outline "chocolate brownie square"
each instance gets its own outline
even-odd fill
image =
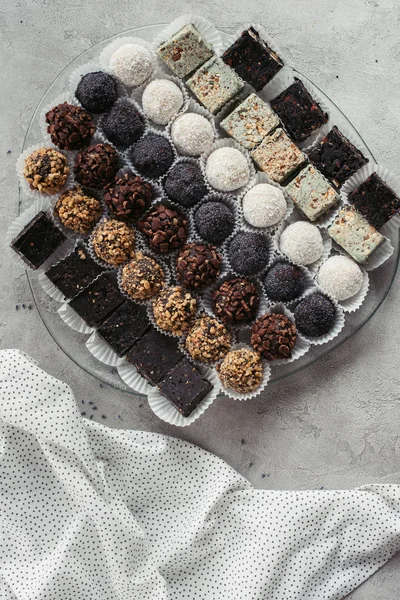
[[[328,229],[328,233],[333,240],[338,244],[357,262],[362,264],[367,263],[373,252],[381,245],[385,242],[385,238],[356,210],[348,206],[344,206],[338,213],[335,219]]]
[[[41,211],[34,217],[12,241],[10,246],[22,259],[28,266],[35,270],[41,266],[59,247],[66,239],[64,235],[54,224],[45,212]]]
[[[348,199],[367,220],[372,225],[379,230],[386,222],[400,211],[400,199],[390,187],[374,172],[374,173],[355,190],[349,195]]]
[[[112,280],[107,274],[103,274],[71,300],[70,305],[81,318],[91,327],[97,327],[103,323],[125,300],[125,298],[118,289],[116,281]]]
[[[127,300],[109,317],[97,331],[98,335],[111,347],[118,356],[122,357],[146,332],[150,326],[146,313],[143,307]]]
[[[81,245],[76,248],[72,253],[62,260],[49,268],[45,273],[48,279],[63,293],[66,298],[72,298],[83,289],[104,271],[91,257],[87,249]]]
[[[261,38],[259,34],[255,28],[251,27],[247,30],[243,31],[238,39],[226,50],[222,56],[223,61],[235,70],[241,78],[251,85],[257,91],[261,90],[282,68],[284,64],[280,58]]]
[[[271,101],[271,106],[280,118],[288,133],[295,142],[302,142],[307,138],[316,130],[328,121],[328,115],[324,113],[318,103],[314,100],[301,81],[296,77],[294,83]]]
[[[310,160],[317,168],[320,172],[324,175],[338,188],[359,169],[363,166],[368,163],[368,159],[342,134],[335,125],[318,145],[313,148],[308,154]]]
[[[167,375],[159,384],[158,388],[161,394],[169,400],[173,405],[184,417],[188,417],[208,394],[213,387],[211,383],[201,375],[200,371],[184,357]]]

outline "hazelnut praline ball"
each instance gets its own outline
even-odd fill
[[[137,44],[128,43],[123,45],[114,52],[110,59],[110,67],[113,72],[123,84],[129,87],[135,87],[143,84],[150,76],[152,72],[152,62],[150,53],[147,49]]]
[[[250,232],[240,231],[233,238],[229,243],[228,252],[229,260],[232,270],[241,275],[250,276],[256,274],[266,267],[269,259],[269,245],[267,239],[263,234]]]
[[[190,328],[185,342],[185,346],[191,357],[195,360],[208,364],[210,364],[224,357],[229,350],[231,345],[231,335],[223,324],[216,319],[207,315],[203,315],[196,319]]]
[[[132,259],[122,268],[121,279],[121,289],[134,300],[145,300],[153,297],[160,292],[164,284],[165,276],[163,269],[155,260],[139,251],[134,254]]]
[[[211,124],[208,119],[201,115],[194,113],[186,113],[178,116],[173,122],[171,129],[171,137],[179,153],[186,156],[197,157],[210,149],[214,140],[214,131]]]
[[[330,332],[335,323],[336,313],[336,308],[332,301],[326,295],[316,292],[308,295],[298,303],[294,311],[294,315],[297,327],[300,333],[310,337],[319,337]]]
[[[228,389],[231,389],[240,394],[247,394],[259,388],[263,378],[263,370],[262,361],[259,354],[249,348],[241,348],[229,352],[217,367],[219,377],[224,387]]]
[[[195,212],[194,217],[194,221],[197,231],[201,238],[208,242],[218,245],[225,241],[233,231],[235,226],[235,217],[233,212],[224,202],[210,200],[209,202],[204,202]]]
[[[243,154],[237,149],[230,147],[223,147],[213,151],[207,159],[205,168],[206,176],[211,186],[219,191],[226,192],[237,190],[248,183],[250,176],[250,170],[248,162]]]
[[[106,219],[97,226],[92,235],[91,240],[92,247],[94,252],[98,258],[112,266],[116,267],[128,261],[135,253],[135,230],[123,222],[113,219]]]
[[[47,194],[54,194],[60,191],[66,183],[70,170],[66,156],[57,150],[50,148],[41,148],[31,153],[25,160],[24,169],[23,174],[31,189]]]
[[[290,260],[299,265],[307,266],[313,263],[321,258],[324,248],[322,236],[317,226],[305,221],[298,221],[289,225],[282,233],[280,239],[280,249]]]
[[[254,227],[263,228],[275,225],[285,216],[287,208],[285,197],[281,189],[266,183],[261,183],[250,189],[243,198],[243,214],[246,221]]]
[[[178,113],[183,104],[184,100],[181,89],[172,81],[165,79],[156,79],[148,84],[143,92],[142,101],[143,110],[147,117],[155,123],[161,125],[166,125],[174,115]]]
[[[85,233],[95,226],[101,215],[102,211],[101,203],[95,198],[84,193],[80,186],[76,186],[63,193],[57,201],[54,208],[54,213],[65,227],[77,233]]]
[[[327,293],[335,298],[339,301],[344,301],[352,297],[358,293],[362,286],[364,277],[361,269],[353,260],[345,256],[331,256],[321,267],[318,274],[318,282],[321,288]]]
[[[194,206],[198,202],[207,194],[207,190],[202,172],[199,165],[188,162],[180,162],[173,166],[167,175],[164,182],[164,188],[166,193],[171,200],[178,203],[187,208]]]
[[[84,108],[91,113],[98,114],[108,111],[116,101],[118,96],[117,89],[117,82],[112,76],[102,71],[88,73],[83,75],[75,91],[75,96]]]
[[[179,286],[173,287],[164,287],[159,294],[153,301],[152,305],[154,320],[158,327],[164,331],[172,333],[173,335],[180,336],[189,329],[190,323],[196,312],[197,302],[188,291]]]

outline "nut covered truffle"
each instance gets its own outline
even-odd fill
[[[194,323],[191,327],[185,342],[185,346],[191,357],[195,360],[208,364],[212,363],[224,357],[229,350],[231,343],[231,336],[225,326],[216,319],[206,315],[201,315]]]
[[[169,208],[163,204],[159,204],[152,210],[147,215],[142,221],[138,222],[138,227],[145,235],[151,248],[156,252],[161,253],[166,253],[178,249],[185,243],[187,236],[187,220],[178,211]]]
[[[178,257],[176,264],[176,272],[178,280],[186,287],[192,289],[197,289],[205,287],[216,281],[221,271],[222,258],[214,246],[205,244],[190,243],[185,245]]]
[[[105,188],[104,201],[111,212],[119,219],[125,221],[134,221],[140,218],[149,207],[153,197],[152,185],[139,176],[128,173],[124,173],[123,175],[119,176]]]
[[[224,387],[239,393],[244,394],[250,393],[259,388],[263,378],[263,370],[261,356],[249,348],[241,348],[228,352],[221,364],[217,366],[218,375]]]
[[[159,293],[164,284],[165,276],[163,269],[153,258],[145,255],[141,252],[137,252],[132,260],[123,267],[121,275],[121,289],[134,300],[145,300],[154,296]]]
[[[267,313],[259,318],[254,324],[252,328],[251,343],[252,347],[264,358],[270,361],[277,359],[286,359],[290,358],[297,338],[296,326],[289,318],[282,314],[272,313]]]
[[[180,336],[189,329],[189,325],[195,314],[197,305],[196,299],[192,297],[190,293],[186,291],[181,287],[177,286],[173,287],[165,287],[157,297],[153,301],[152,306],[154,319],[158,327],[164,331],[172,333],[173,335]]]
[[[61,149],[72,150],[78,150],[89,144],[90,140],[94,133],[95,127],[91,115],[86,111],[80,107],[64,102],[54,107],[46,113],[45,118],[48,125],[47,130],[51,137],[52,142]]]
[[[60,191],[66,182],[70,171],[67,160],[64,154],[52,148],[41,148],[31,153],[25,160],[25,162],[23,174],[31,189],[36,190],[42,193],[54,194]]]
[[[114,219],[110,219],[102,221],[92,234],[91,243],[96,256],[105,262],[115,267],[117,267],[132,258],[135,252],[135,231],[126,224]]]
[[[102,189],[115,178],[118,168],[118,156],[116,151],[112,145],[99,143],[79,152],[76,157],[74,170],[77,182],[84,186],[96,189]]]
[[[94,227],[101,215],[102,211],[101,204],[98,199],[84,193],[80,186],[75,186],[61,195],[55,204],[54,211],[62,225],[76,233],[85,233]]]
[[[215,314],[227,325],[242,323],[251,321],[256,315],[259,305],[259,295],[256,286],[251,282],[245,279],[240,278],[236,278],[223,282],[213,293],[213,302]]]

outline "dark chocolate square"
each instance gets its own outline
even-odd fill
[[[201,375],[200,371],[185,358],[183,358],[167,375],[159,384],[158,388],[161,394],[167,398],[184,417],[188,417],[208,394],[213,387],[211,383]]]
[[[102,324],[126,299],[120,292],[115,281],[111,280],[108,275],[103,274],[71,300],[70,305],[83,320],[91,327],[96,327]]]
[[[105,270],[95,262],[91,257],[87,249],[83,246],[78,246],[73,252],[61,261],[50,267],[45,273],[49,280],[63,293],[66,298],[72,298],[86,287],[90,283]]]
[[[150,325],[144,307],[127,300],[117,309],[97,331],[98,335],[114,350],[118,356],[122,357],[137,341],[146,332]]]
[[[368,163],[368,159],[342,134],[335,125],[330,132],[324,137],[320,143],[311,150],[308,154],[310,160],[320,172],[324,175],[338,188],[359,169],[363,166]]]
[[[307,138],[316,130],[328,121],[328,115],[324,113],[318,103],[314,100],[301,81],[296,77],[294,83],[271,101],[271,106],[279,116],[289,135],[294,141],[301,142]]]
[[[127,358],[136,368],[139,373],[152,385],[157,385],[184,355],[180,350],[176,338],[162,334],[153,327],[151,327],[134,345],[128,353]]]
[[[400,199],[395,193],[376,173],[372,173],[368,179],[349,195],[349,200],[366,219],[372,225],[378,230],[391,218],[400,211]]]
[[[261,90],[279,71],[285,65],[280,58],[261,38],[256,30],[252,26],[247,30],[243,31],[239,38],[226,50],[222,56],[223,61],[234,69],[239,76],[245,81],[249,83],[257,91]]]
[[[44,211],[37,214],[23,229],[11,243],[10,246],[24,261],[29,266],[34,269],[39,268],[57,249],[66,239],[63,233],[58,229]]]

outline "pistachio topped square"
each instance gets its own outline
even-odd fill
[[[262,171],[266,172],[271,179],[279,183],[286,179],[299,167],[305,162],[306,158],[305,156],[290,139],[282,129],[278,128],[271,134],[264,138],[261,144],[251,152],[251,156],[257,165]]]
[[[182,78],[188,75],[196,69],[213,55],[213,49],[205,40],[193,24],[188,24],[181,29],[168,40],[159,46],[157,50],[157,54],[178,77]]]
[[[273,129],[279,125],[279,119],[269,106],[259,97],[253,92],[231,112],[220,124],[222,129],[231,137],[243,145],[246,149],[251,149],[257,146]]]
[[[286,188],[296,207],[311,221],[315,221],[336,204],[339,200],[340,196],[319,171],[309,164],[299,174]]]
[[[358,263],[367,263],[372,253],[381,245],[385,242],[385,238],[356,210],[349,206],[344,206],[338,213],[333,223],[328,229],[328,235],[334,240]]]

